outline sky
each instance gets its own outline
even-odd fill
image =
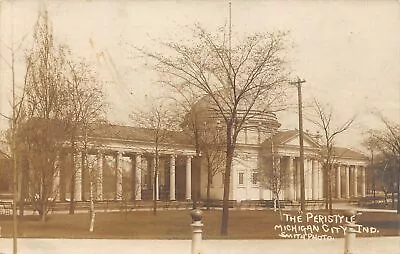
[[[294,80],[298,76],[307,81],[303,85],[304,114],[306,119],[311,116],[313,98],[333,110],[334,125],[339,125],[355,115],[355,121],[350,130],[338,138],[337,144],[358,149],[367,129],[383,127],[377,114],[381,114],[394,122],[400,123],[400,1],[256,1],[232,0],[232,22],[233,40],[258,32],[289,31],[286,54]],[[9,114],[11,91],[11,74],[9,66],[11,44],[16,48],[16,80],[19,85],[23,79],[24,53],[32,44],[32,30],[40,8],[47,6],[57,42],[68,45],[75,56],[85,58],[95,66],[102,79],[106,80],[105,90],[110,108],[108,118],[113,123],[130,125],[131,120],[128,116],[134,109],[144,105],[161,91],[157,83],[157,73],[144,66],[145,62],[133,48],[138,46],[161,51],[160,42],[186,40],[191,38],[190,29],[197,23],[210,31],[214,31],[228,23],[229,12],[228,1],[95,1],[76,0],[72,1],[0,1],[0,113]],[[297,112],[294,108],[278,115],[283,129],[293,129],[298,127]],[[292,103],[296,103],[296,89],[288,91]],[[306,120],[303,129],[315,131],[315,126]],[[5,126],[6,121],[0,117],[0,125]]]

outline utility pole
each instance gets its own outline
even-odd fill
[[[15,88],[15,77],[14,70],[13,68],[12,75],[12,83],[13,87],[12,88],[12,117],[12,145],[13,167],[13,253],[16,254],[17,252],[17,234],[18,236],[17,225],[18,221],[17,214],[17,197],[18,193],[17,182],[17,164],[16,139],[16,106],[15,99],[16,101]],[[14,52],[12,52],[12,64],[14,67]]]
[[[229,2],[229,59],[231,62],[231,44],[232,28],[232,9],[231,2]]]
[[[302,105],[302,94],[301,87],[302,83],[305,83],[306,81],[299,78],[297,78],[297,81],[291,82],[292,85],[296,85],[297,86],[298,94],[298,106],[299,128],[299,134],[300,156],[300,179],[301,189],[300,187],[301,195],[301,211],[304,212],[305,210],[305,187],[304,166],[304,148],[303,139],[304,135],[303,130],[303,126]]]
[[[11,51],[12,83],[12,147],[13,169],[13,254],[18,254],[17,248],[18,226],[17,207],[17,203],[18,199],[17,197],[18,193],[17,170],[17,163],[16,140],[16,122],[17,124],[16,115],[16,102],[15,79],[15,60],[14,43],[13,38],[14,40],[14,27],[12,22],[11,31],[12,47]],[[13,5],[11,7],[12,15],[13,13]],[[13,14],[12,18],[13,19]]]

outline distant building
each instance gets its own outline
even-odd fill
[[[154,198],[162,200],[191,200],[194,196],[205,200],[207,185],[207,170],[204,165],[204,158],[200,158],[200,167],[195,167],[194,159],[198,155],[190,137],[184,132],[168,132],[168,140],[160,145],[159,173],[155,181],[152,177],[155,163],[154,130],[133,127],[112,125],[100,125],[88,136],[89,144],[87,161],[81,159],[82,153],[76,154],[76,165],[70,165],[71,154],[66,150],[59,153],[60,170],[54,181],[54,189],[58,199],[70,199],[72,177],[75,182],[75,201],[88,200],[91,190],[95,199],[121,199],[150,200]],[[240,135],[232,167],[230,196],[230,200],[273,200],[271,187],[265,184],[266,179],[261,177],[263,171],[273,167],[287,174],[287,182],[280,193],[280,199],[300,200],[300,185],[299,134],[298,130],[279,131],[280,124],[274,113],[252,112],[257,116],[248,121]],[[364,197],[366,193],[365,170],[368,159],[363,155],[347,148],[335,147],[335,166],[332,173],[334,197],[340,199],[348,199],[354,197]],[[318,136],[304,133],[305,159],[305,191],[307,200],[321,200],[324,196],[324,178],[320,161],[322,149]],[[213,177],[210,193],[211,199],[222,199],[223,189],[222,172]],[[217,116],[206,109],[203,103],[195,105],[203,114],[203,119],[210,119],[215,123],[220,123]],[[71,168],[75,168],[76,175],[71,174]],[[92,187],[89,179],[92,175]],[[154,181],[156,190],[153,192]]]

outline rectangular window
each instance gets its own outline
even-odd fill
[[[259,181],[258,172],[254,172],[252,173],[252,177],[251,181],[253,185],[257,185]]]
[[[238,174],[238,181],[239,185],[244,185],[244,174],[245,173],[241,172],[239,173]]]

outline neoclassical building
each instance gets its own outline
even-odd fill
[[[187,131],[167,132],[167,139],[156,145],[154,141],[154,130],[135,127],[112,125],[97,125],[87,138],[88,144],[85,154],[81,151],[73,155],[67,150],[59,152],[59,171],[55,178],[54,189],[57,199],[68,200],[73,192],[75,201],[89,200],[90,195],[97,200],[153,200],[191,200],[194,196],[205,200],[207,191],[207,169],[201,154],[196,153],[194,143]],[[296,201],[300,199],[300,181],[299,134],[298,130],[281,131],[277,116],[272,113],[253,112],[254,116],[247,122],[239,136],[234,159],[232,165],[230,199],[239,201],[246,200],[273,200],[273,190],[261,172],[274,168],[285,173],[286,181],[280,192],[280,199]],[[334,147],[334,168],[332,173],[334,197],[338,199],[348,199],[354,197],[364,197],[366,193],[365,170],[368,160],[364,155],[346,148]],[[322,200],[324,196],[324,176],[321,165],[321,154],[323,150],[318,135],[304,133],[305,162],[304,163],[306,200]],[[222,199],[223,189],[223,172],[218,172],[213,177],[209,195],[213,199]],[[202,113],[201,119],[216,124],[222,123],[216,115],[203,108],[201,103],[197,105]],[[153,178],[156,165],[158,174]],[[194,158],[201,162],[195,166]],[[159,159],[156,161],[156,147]],[[75,165],[71,165],[71,161],[75,161]],[[70,159],[75,155],[75,160]]]

